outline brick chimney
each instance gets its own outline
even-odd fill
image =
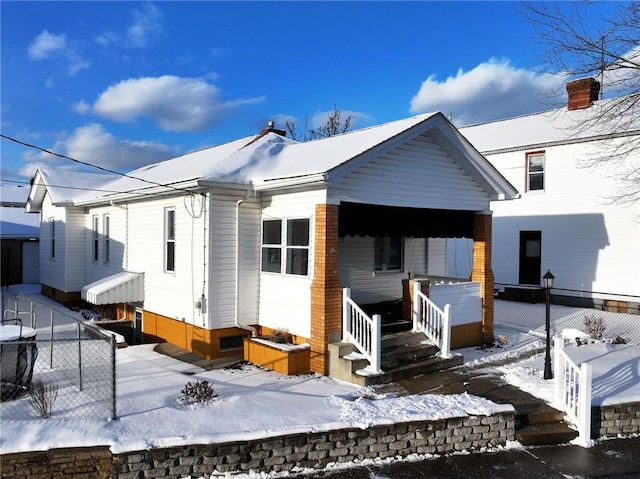
[[[274,127],[274,123],[273,121],[269,121],[267,127],[261,131],[261,135],[259,136],[264,136],[265,134],[270,133],[270,132],[275,133],[281,136],[286,136],[286,131],[277,129]]]
[[[584,78],[569,82],[566,87],[568,95],[568,110],[584,109],[590,107],[592,103],[598,99],[600,88],[600,83],[596,80],[592,78]]]

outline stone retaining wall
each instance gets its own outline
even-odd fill
[[[252,471],[268,472],[321,467],[334,462],[347,462],[378,458],[405,457],[411,454],[443,454],[505,444],[514,438],[515,428],[514,411],[490,416],[473,416],[432,421],[422,421],[370,427],[366,429],[343,429],[320,433],[298,434],[230,443],[197,445],[139,451],[112,455],[107,447],[76,449],[59,449],[41,452],[0,455],[1,479],[44,478],[78,479],[82,477],[119,479],[197,477],[215,472]]]
[[[592,437],[596,438],[603,437],[615,437],[619,435],[624,435],[640,433],[640,402],[617,405],[596,407],[592,408]]]

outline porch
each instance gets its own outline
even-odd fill
[[[342,340],[328,345],[329,361],[329,375],[335,378],[363,386],[387,383],[461,365],[463,360],[461,355],[452,354],[450,345],[451,333],[451,305],[446,304],[442,310],[426,296],[419,281],[414,281],[412,285],[410,297],[405,297],[402,302],[383,303],[380,305],[386,317],[378,313],[371,316],[351,298],[351,289],[343,288],[342,327]],[[402,312],[408,299],[410,303],[410,328],[399,332],[394,331],[385,335],[385,324],[394,328],[399,324],[406,326],[407,321],[395,321],[394,315]],[[375,310],[376,305],[366,305],[369,311]]]

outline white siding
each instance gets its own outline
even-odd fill
[[[450,304],[451,320],[452,326],[457,326],[465,324],[482,322],[482,301],[480,287],[480,283],[476,282],[464,282],[462,283],[434,283],[429,286],[429,297],[436,305],[442,309],[446,304]]]
[[[447,153],[428,136],[424,134],[366,164],[352,172],[345,175],[340,184],[331,187],[329,196],[345,201],[396,206],[479,211],[487,209],[489,205],[488,195]]]
[[[85,225],[85,219],[86,215],[83,210],[72,208],[68,208],[66,212],[66,224],[64,242],[60,246],[65,249],[66,277],[66,291],[70,291],[79,292],[86,283],[86,261],[87,257],[86,244],[87,231]]]
[[[519,279],[519,231],[542,231],[542,256],[541,275],[549,269],[556,275],[555,287],[618,294],[640,295],[640,224],[637,220],[640,214],[640,205],[624,206],[611,204],[608,198],[616,193],[615,185],[608,168],[589,169],[577,168],[577,161],[588,156],[592,144],[585,143],[535,149],[545,151],[545,190],[526,192],[526,150],[489,155],[487,157],[496,167],[523,195],[519,200],[492,203],[493,217],[493,268],[497,283],[517,284]],[[456,241],[449,241],[450,274],[460,275],[470,267],[471,256],[465,251],[469,246]]]
[[[374,253],[375,241],[373,237],[356,237],[351,236],[340,239],[339,256],[339,275],[342,286],[351,288],[352,299],[360,304],[365,304],[402,299],[402,280],[408,278],[409,273],[413,276],[424,274],[427,269],[427,240],[423,239],[406,238],[404,245],[404,268],[402,272],[374,272]]]
[[[259,310],[260,324],[269,327],[287,329],[290,333],[310,338],[311,293],[310,289],[313,273],[315,204],[325,204],[325,193],[321,190],[313,191],[288,193],[270,196],[266,194],[262,199],[262,219],[276,219],[310,218],[310,247],[309,270],[308,276],[298,276],[281,274],[265,273],[260,273],[260,303]],[[256,267],[260,271],[260,262]]]
[[[211,319],[210,328],[230,327],[235,325],[236,291],[236,230],[235,226],[236,216],[236,203],[243,197],[214,194],[211,198],[211,227],[209,232],[210,244],[209,258],[211,275],[209,281],[209,315]],[[240,242],[239,277],[240,283],[239,298],[238,325],[249,325],[257,323],[259,267],[260,213],[259,202],[253,199],[244,201],[239,207],[239,234]]]
[[[86,284],[93,282],[123,271],[128,271],[128,266],[126,262],[127,232],[127,222],[128,214],[125,207],[109,206],[110,207],[94,208],[84,217],[85,227],[85,246],[87,271]],[[109,232],[109,262],[105,264],[104,219],[105,214],[109,216],[110,225]],[[98,259],[94,262],[93,251],[93,218],[95,214],[98,218]]]
[[[52,287],[64,292],[70,292],[66,289],[65,274],[65,261],[64,234],[66,227],[66,216],[65,209],[53,206],[49,195],[47,194],[43,202],[41,216],[40,241],[40,282],[45,285]],[[51,220],[55,221],[55,236],[56,238],[55,257],[51,258],[51,247],[50,224]]]
[[[207,327],[207,318],[196,309],[195,302],[201,297],[205,283],[205,268],[208,263],[204,246],[204,228],[208,221],[206,212],[196,218],[190,215],[185,205],[184,196],[180,196],[129,204],[129,224],[128,228],[129,246],[128,256],[129,272],[145,272],[145,309],[203,327]],[[166,207],[174,207],[176,212],[176,237],[175,272],[164,272],[164,215]]]

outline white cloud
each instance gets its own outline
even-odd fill
[[[91,109],[90,105],[89,105],[83,100],[81,100],[73,105],[73,109],[76,113],[80,114],[84,114],[88,113]]]
[[[34,60],[42,60],[48,58],[52,53],[63,51],[68,47],[65,34],[57,35],[50,34],[47,30],[44,30],[35,38],[29,47],[28,50],[29,57]]]
[[[59,55],[66,60],[66,71],[69,76],[74,76],[82,70],[90,67],[90,63],[86,60],[70,46],[65,35],[53,35],[45,30],[37,36],[28,48],[29,57],[33,60],[43,60],[51,58],[55,55]],[[48,77],[47,84],[49,88],[52,84],[52,77]]]
[[[92,123],[78,128],[69,137],[56,141],[50,150],[80,161],[112,170],[127,172],[148,164],[174,157],[178,153],[176,149],[160,143],[148,141],[141,141],[121,140],[105,130],[101,124]],[[42,152],[28,152],[24,157],[28,164],[20,171],[20,176],[31,176],[37,167],[55,167],[59,169],[78,169],[82,167],[71,161]]]
[[[150,77],[126,80],[110,87],[101,94],[94,105],[94,112],[98,115],[119,122],[131,121],[141,117],[150,118],[161,128],[167,131],[202,131],[216,124],[230,111],[241,105],[263,101],[262,97],[223,103],[219,98],[220,89],[200,78],[186,78],[166,75],[159,77]]]
[[[410,111],[415,114],[435,111],[439,111],[448,116],[452,114],[454,123],[459,126],[504,118],[543,110],[552,106],[557,106],[557,102],[564,98],[564,87],[565,78],[561,75],[539,74],[529,70],[515,68],[506,60],[491,59],[467,72],[460,70],[454,75],[441,82],[432,74],[422,84],[418,92],[411,100]]]
[[[132,46],[137,47],[142,47],[146,46],[150,36],[157,35],[163,31],[162,22],[164,15],[158,8],[151,4],[147,4],[141,9],[136,9],[133,11],[134,21],[129,27],[127,31],[127,43]]]
[[[99,44],[103,46],[109,46],[118,43],[122,40],[121,36],[114,32],[110,31],[106,31],[94,37],[94,40]]]

